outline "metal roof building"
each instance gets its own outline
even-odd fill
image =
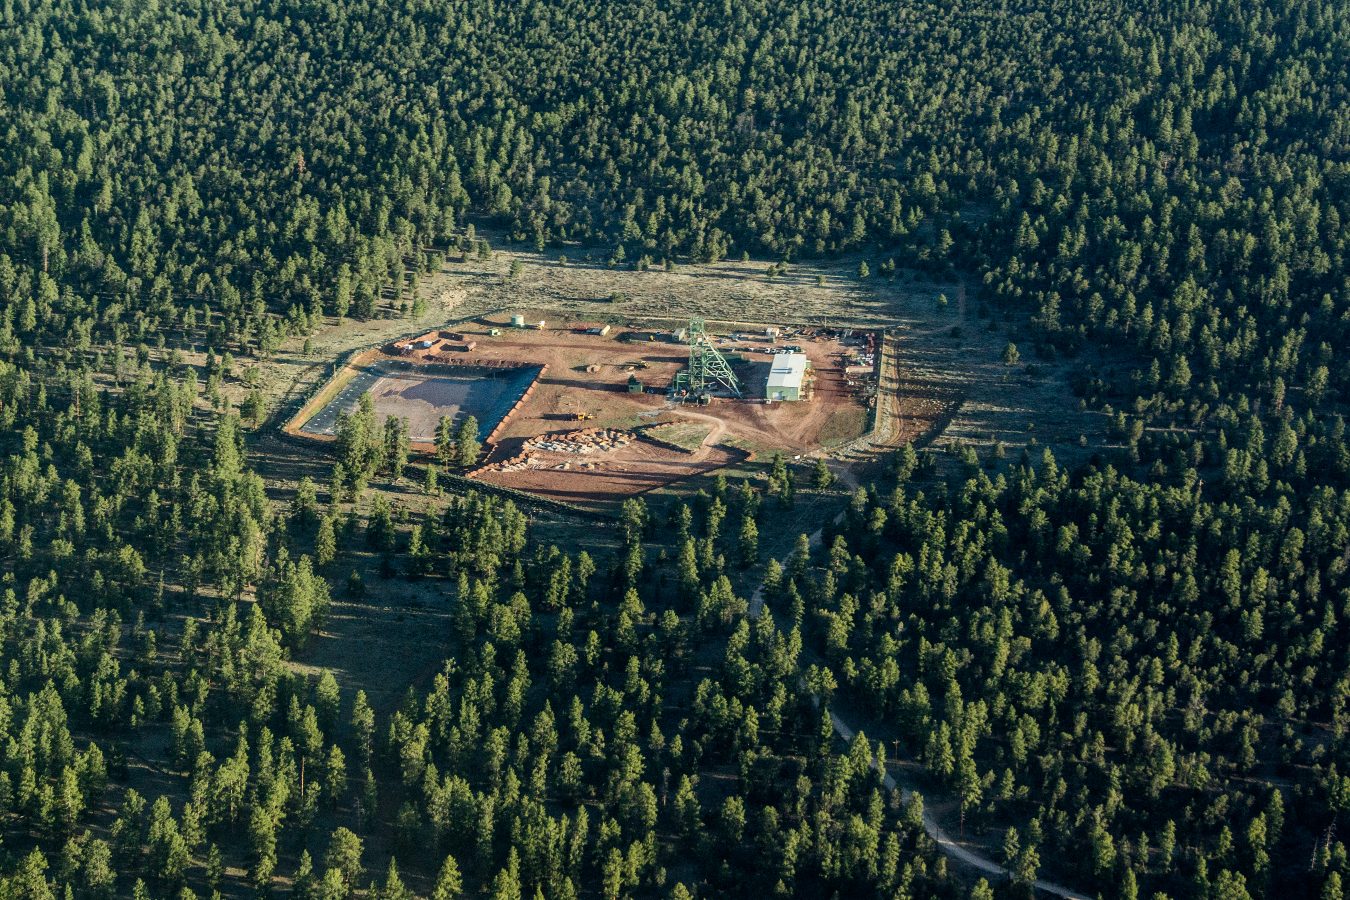
[[[799,353],[785,353],[774,356],[766,386],[766,399],[773,401],[797,401],[802,399],[802,393],[809,362],[805,354]]]

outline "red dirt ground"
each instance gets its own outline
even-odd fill
[[[778,344],[799,344],[812,363],[814,390],[806,401],[769,403],[761,399],[772,355],[761,351],[770,344],[762,338],[718,339],[721,352],[742,354],[746,361],[733,366],[742,383],[744,399],[714,398],[707,406],[675,405],[666,398],[666,388],[688,361],[687,345],[661,339],[662,331],[615,325],[609,335],[586,334],[581,323],[560,322],[563,327],[511,329],[505,315],[466,322],[359,356],[365,365],[383,359],[453,368],[460,366],[508,367],[525,364],[547,367],[528,394],[495,435],[483,465],[472,477],[568,502],[601,501],[639,493],[727,465],[755,452],[803,453],[859,435],[866,421],[862,406],[846,383],[839,362],[847,348],[837,339],[814,335],[785,336]],[[585,455],[533,452],[530,467],[504,471],[494,466],[519,456],[523,442],[532,437],[578,429],[607,428],[629,431],[651,424],[684,420],[706,421],[712,429],[703,447],[691,454],[640,439],[621,449]],[[652,393],[628,393],[629,376],[637,377]],[[332,389],[310,401],[309,410],[329,401]],[[548,317],[526,314],[527,322]],[[308,411],[291,422],[303,422]]]
[[[618,450],[590,455],[559,453],[532,453],[536,466],[512,471],[484,470],[474,473],[473,477],[495,484],[570,503],[586,505],[645,492],[692,476],[721,468],[744,458],[745,453],[724,446],[706,447],[698,454],[680,453],[640,439]],[[516,439],[510,442],[518,446],[524,440]]]
[[[579,422],[578,414],[587,416],[587,427],[629,427],[640,422],[652,422],[662,409],[680,415],[667,401],[664,390],[688,360],[686,345],[659,341],[626,341],[619,338],[630,329],[617,325],[609,336],[581,334],[568,327],[539,330],[511,329],[498,320],[485,320],[455,327],[476,345],[474,351],[460,354],[467,361],[525,362],[549,365],[529,399],[510,417],[499,438],[527,437],[561,429],[560,423]],[[845,383],[836,358],[845,348],[837,340],[797,337],[779,342],[801,344],[816,374],[815,393],[811,400],[795,403],[766,403],[760,398],[772,355],[748,351],[754,346],[769,346],[763,342],[718,345],[723,352],[743,352],[750,362],[736,368],[745,385],[745,400],[717,398],[697,411],[723,421],[729,437],[758,450],[778,450],[794,453],[815,449],[840,409],[861,409]],[[628,394],[626,388],[630,374],[660,394]],[[489,326],[503,329],[499,337],[487,336]],[[832,440],[851,436],[830,434]],[[527,315],[527,320],[546,317]]]

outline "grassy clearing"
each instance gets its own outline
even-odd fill
[[[821,444],[826,447],[855,438],[866,428],[868,412],[863,406],[841,406],[833,411],[822,428],[819,437]]]
[[[690,453],[696,452],[711,433],[713,428],[706,424],[695,422],[672,422],[647,427],[642,432],[645,437]]]

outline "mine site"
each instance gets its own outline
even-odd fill
[[[289,435],[319,441],[333,441],[340,416],[353,411],[367,393],[381,422],[389,416],[405,420],[414,452],[434,454],[437,430],[445,420],[455,426],[472,415],[485,448],[477,464],[464,473],[472,479],[574,504],[603,504],[749,459],[779,453],[796,458],[857,439],[868,430],[877,401],[880,330],[709,322],[696,318],[679,325],[632,321],[619,324],[551,318],[546,309],[482,316],[353,353],[284,426]]]

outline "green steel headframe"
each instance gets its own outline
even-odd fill
[[[706,332],[704,319],[695,318],[690,320],[687,332],[687,340],[690,349],[688,375],[688,391],[695,396],[705,395],[716,386],[721,386],[737,397],[741,397],[740,385],[729,364],[716,348]]]

